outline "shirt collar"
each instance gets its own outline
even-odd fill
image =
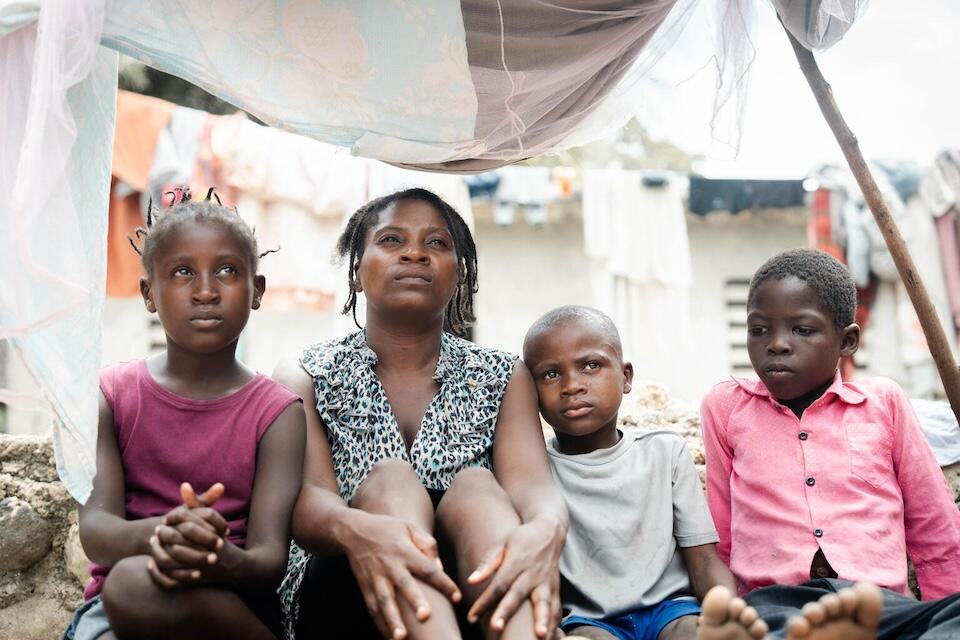
[[[836,370],[833,381],[821,397],[822,398],[832,394],[838,397],[847,404],[855,405],[864,402],[865,396],[843,382],[839,370]],[[765,397],[773,402],[780,404],[771,394],[762,381],[758,379],[751,379],[739,378],[733,377],[735,383],[747,392],[758,397]],[[820,401],[818,400],[813,403],[815,404]]]

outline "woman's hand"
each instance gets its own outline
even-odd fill
[[[188,483],[182,483],[181,494],[184,504],[170,511],[156,528],[149,541],[151,558],[147,567],[152,579],[161,587],[171,589],[198,582],[204,567],[215,564],[218,559],[218,551],[223,548],[228,530],[225,518],[211,507],[223,494],[223,484],[217,483],[198,497]]]
[[[535,632],[539,638],[553,638],[560,612],[558,561],[564,544],[564,529],[552,524],[546,519],[535,519],[516,528],[502,546],[492,552],[468,578],[469,584],[479,584],[494,576],[490,583],[477,599],[468,613],[468,620],[475,622],[496,604],[490,623],[493,630],[502,632],[506,623],[526,598],[530,598],[533,607]]]
[[[384,637],[398,640],[406,637],[406,629],[402,621],[397,602],[398,591],[415,611],[419,620],[426,620],[432,612],[415,578],[419,578],[450,598],[453,603],[462,599],[459,589],[450,577],[445,574],[438,556],[435,539],[416,525],[395,517],[357,512],[344,548],[352,570],[371,616]]]

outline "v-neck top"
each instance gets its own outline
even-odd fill
[[[441,387],[428,405],[418,430],[408,451],[385,391],[374,370],[378,357],[367,344],[365,332],[361,330],[346,337],[309,346],[302,351],[300,363],[314,381],[317,411],[326,428],[341,497],[348,503],[375,463],[383,459],[394,458],[409,462],[427,489],[446,490],[459,470],[472,466],[490,468],[493,433],[501,403],[517,357],[505,352],[481,347],[445,332],[441,336],[440,352],[433,378]]]

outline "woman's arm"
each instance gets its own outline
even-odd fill
[[[534,607],[536,633],[542,637],[550,637],[559,614],[559,561],[569,523],[565,502],[552,481],[539,414],[535,384],[527,367],[518,360],[502,401],[495,432],[493,448],[493,463],[495,475],[516,509],[522,523],[509,537],[503,549],[499,550],[470,577],[470,582],[479,583],[495,573],[495,577],[470,609],[473,618],[496,605],[492,619],[508,620],[525,598],[530,597]]]

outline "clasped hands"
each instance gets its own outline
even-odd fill
[[[212,507],[224,494],[224,486],[218,482],[198,496],[190,484],[185,482],[180,487],[183,504],[175,508],[165,515],[149,539],[150,553],[147,569],[154,582],[162,588],[172,589],[198,583],[204,575],[204,569],[216,564],[229,532],[226,520]]]

